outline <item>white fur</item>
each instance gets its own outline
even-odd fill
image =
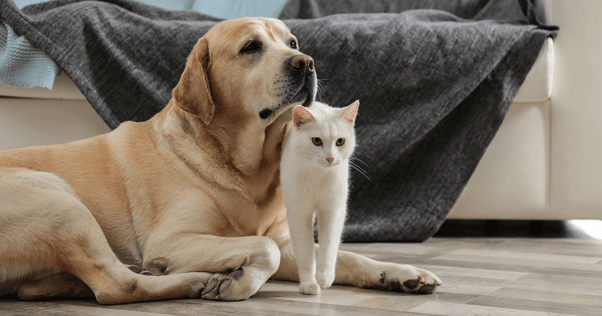
[[[287,210],[287,218],[289,223],[293,248],[298,266],[300,281],[300,293],[318,295],[321,288],[332,286],[335,276],[336,259],[345,218],[348,193],[349,160],[355,145],[354,124],[341,117],[350,106],[357,106],[355,103],[345,108],[332,108],[316,101],[307,109],[315,119],[298,127],[294,124],[284,140],[281,167],[282,196]],[[313,233],[313,223],[317,215],[319,236],[319,246],[316,259]],[[322,146],[316,146],[311,140],[315,137],[322,139]],[[339,138],[346,140],[342,146],[335,146]],[[325,158],[335,158],[331,163]]]

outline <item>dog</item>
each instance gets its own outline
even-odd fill
[[[297,105],[311,106],[315,98],[317,81],[314,60],[299,51],[298,41],[280,20],[262,18],[245,18],[220,22],[198,41],[188,58],[186,66],[167,106],[147,122],[126,122],[110,133],[67,144],[0,151],[0,295],[16,294],[22,300],[32,300],[56,297],[95,297],[99,304],[113,304],[195,297],[212,300],[241,300],[249,298],[269,279],[299,281],[279,181],[279,164],[282,140],[290,124],[292,108]],[[433,273],[407,265],[378,262],[350,252],[339,251],[334,283],[367,288],[424,293],[434,292],[442,282]]]

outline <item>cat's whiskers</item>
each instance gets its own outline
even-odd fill
[[[322,84],[321,82],[325,79],[318,79],[317,82],[317,87],[318,87],[317,92],[317,96],[321,101],[322,96],[324,92],[324,89]]]
[[[358,171],[362,171],[363,173],[367,174],[366,170],[362,169],[361,167],[350,160],[349,163],[349,164],[358,169]]]
[[[353,162],[349,161],[349,165],[354,169],[364,176],[365,177],[372,183],[373,183],[371,179],[369,178],[365,172],[365,171],[355,164]]]
[[[360,159],[355,157],[349,157],[350,160],[356,160],[362,163],[369,169],[370,169],[369,165]]]

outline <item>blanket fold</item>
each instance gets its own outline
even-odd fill
[[[515,95],[537,57],[546,38],[555,35],[556,28],[539,24],[529,0],[493,0],[423,1],[427,3],[464,3],[464,8],[449,6],[446,11],[436,10],[382,9],[383,0],[373,1],[373,9],[351,14],[342,4],[350,1],[289,0],[281,16],[300,41],[301,50],[314,58],[318,75],[324,92],[319,99],[334,106],[346,106],[358,98],[361,104],[356,126],[358,145],[355,156],[367,177],[353,170],[347,222],[343,241],[418,241],[426,239],[436,232],[460,194],[500,125]],[[151,117],[167,104],[183,70],[187,56],[198,39],[220,20],[197,12],[166,10],[129,0],[84,1],[62,0],[26,7],[20,12],[10,0],[0,0],[0,18],[43,50],[69,75],[108,125],[114,128],[126,120],[142,121]],[[301,10],[314,9],[307,19]],[[387,3],[406,3],[410,9],[417,1]]]

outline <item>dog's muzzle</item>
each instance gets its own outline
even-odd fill
[[[292,79],[302,80],[301,87],[294,97],[295,101],[300,101],[299,99],[304,98],[303,106],[307,107],[313,103],[315,95],[315,91],[314,91],[316,76],[314,65],[314,60],[310,56],[304,55],[296,55],[289,58],[288,63],[291,75]]]
[[[260,111],[259,115],[261,119],[268,119],[273,113],[273,112],[296,102],[303,102],[302,105],[306,107],[310,106],[314,101],[315,97],[316,75],[314,65],[314,61],[310,56],[304,55],[295,55],[286,60],[284,67],[284,70],[289,83],[280,103],[275,108],[266,108]]]

